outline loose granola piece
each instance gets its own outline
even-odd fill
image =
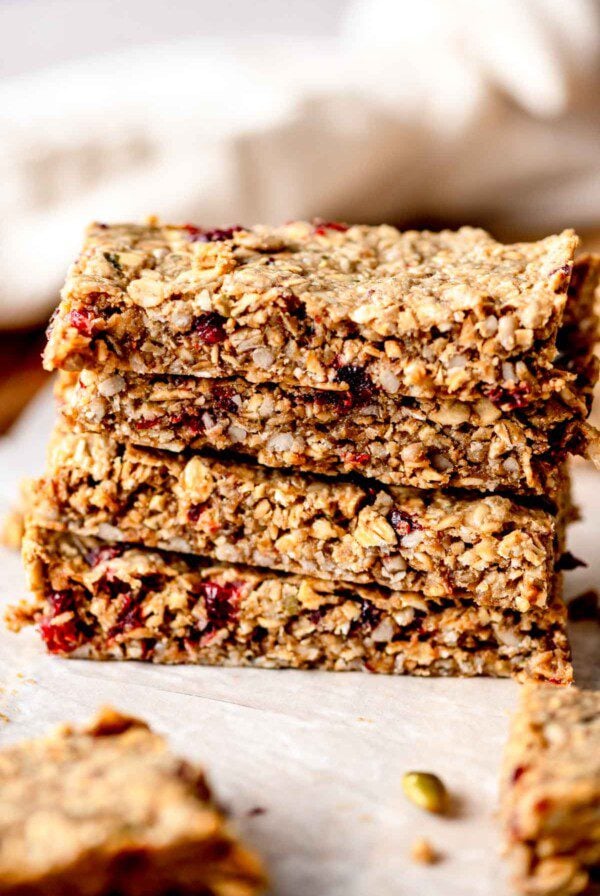
[[[224,896],[251,896],[265,891],[265,877],[259,859],[236,841],[213,799],[201,769],[169,753],[164,739],[150,730],[145,723],[106,707],[87,727],[77,728],[66,725],[48,737],[13,745],[0,752],[0,892],[6,896],[78,896],[108,896],[113,893],[136,896],[173,893]]]
[[[204,555],[222,562],[246,564],[350,582],[376,583],[396,589],[422,592],[428,598],[469,591],[480,604],[514,606],[522,612],[550,601],[554,565],[561,552],[569,504],[567,471],[563,469],[558,518],[547,509],[522,505],[504,496],[454,495],[434,490],[421,491],[286,473],[236,461],[152,451],[118,443],[106,435],[70,434],[59,427],[52,441],[47,478],[38,481],[31,498],[38,522],[46,527],[115,542],[138,543],[147,547]]]
[[[24,531],[24,514],[22,508],[15,507],[10,509],[1,523],[0,540],[0,544],[8,549],[17,551],[20,550]]]
[[[30,523],[24,544],[24,555],[34,596],[34,603],[13,608],[7,621],[13,629],[36,621],[48,649],[57,655],[105,659],[143,659],[159,663],[188,663],[352,670],[414,675],[493,675],[570,682],[572,675],[565,625],[565,609],[558,596],[550,606],[523,613],[511,609],[477,606],[468,594],[427,599],[419,592],[392,591],[376,586],[353,585],[232,565],[210,566],[200,558],[103,543],[97,540],[44,530]]]
[[[410,852],[411,858],[415,863],[428,865],[433,864],[438,860],[438,855],[436,850],[426,838],[419,838],[412,842]]]
[[[509,853],[514,862],[516,888],[529,896],[569,896],[583,892],[600,871],[600,692],[582,691],[575,688],[559,689],[549,685],[531,686],[522,690],[520,705],[513,720],[504,760],[501,795],[502,819]]]
[[[465,227],[456,232],[399,232],[391,226],[336,226],[295,222],[276,228],[261,226],[210,231],[193,226],[143,225],[91,225],[82,252],[69,273],[58,312],[51,326],[45,360],[47,368],[71,369],[110,367],[146,374],[162,373],[217,377],[243,375],[252,382],[279,382],[314,388],[430,397],[439,393],[466,400],[498,389],[497,401],[517,394],[519,407],[567,385],[571,377],[553,367],[558,329],[563,316],[577,238],[571,230],[531,244],[501,245],[482,230]]]

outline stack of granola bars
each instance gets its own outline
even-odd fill
[[[65,655],[174,662],[319,668],[427,675],[506,675],[566,682],[572,677],[558,570],[570,508],[566,455],[588,452],[591,436],[586,422],[596,371],[592,356],[597,260],[573,260],[578,238],[570,231],[532,244],[502,245],[477,228],[434,233],[320,222],[215,230],[151,223],[147,225],[93,225],[69,276],[49,334],[45,365],[58,369],[61,419],[50,446],[48,474],[33,486],[25,549],[35,601],[13,612],[14,625],[36,620],[49,651]]]

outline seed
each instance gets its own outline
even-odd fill
[[[430,812],[437,813],[442,813],[447,809],[448,797],[445,786],[439,777],[431,773],[418,771],[412,771],[405,774],[402,780],[402,785],[405,795],[416,805]]]

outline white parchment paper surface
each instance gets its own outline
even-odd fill
[[[174,749],[205,764],[217,795],[230,809],[241,833],[267,859],[275,893],[287,896],[502,896],[509,893],[495,820],[498,770],[510,712],[517,698],[517,685],[510,681],[394,678],[357,673],[333,673],[172,667],[65,660],[45,655],[35,631],[13,635],[0,627],[0,744],[40,734],[63,720],[84,721],[104,703],[144,716],[154,727],[168,735]],[[12,434],[0,442],[0,501],[3,511],[15,498],[20,477],[40,472],[53,413],[51,397],[46,392],[37,399]],[[572,527],[569,548],[590,565],[567,575],[568,595],[600,583],[600,475],[581,463],[575,467],[575,496],[585,519]],[[431,770],[441,775],[456,798],[453,818],[438,818],[424,814],[406,801],[401,790],[401,776],[409,769]],[[600,686],[600,628],[591,623],[577,623],[571,630],[578,684]],[[19,556],[1,549],[0,609],[27,593]],[[426,836],[444,856],[436,866],[413,865],[408,856],[411,842],[419,836]]]

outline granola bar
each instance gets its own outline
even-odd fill
[[[524,403],[563,389],[571,377],[553,366],[558,330],[562,321],[577,239],[571,230],[535,243],[501,245],[482,230],[465,227],[457,231],[399,233],[395,228],[297,222],[278,227],[260,226],[209,231],[193,226],[163,226],[153,222],[146,225],[91,225],[81,254],[70,270],[57,314],[51,325],[45,359],[46,367],[75,370],[85,368],[124,369],[139,373],[223,377],[243,375],[247,380],[344,391],[357,371],[368,388],[386,394],[430,398],[438,393],[468,400],[499,390],[516,391]]]
[[[142,659],[157,663],[190,663],[278,668],[313,668],[421,675],[494,675],[568,683],[572,677],[564,606],[557,596],[550,606],[522,613],[506,608],[477,606],[469,594],[427,598],[421,593],[332,581],[231,565],[212,566],[198,557],[119,545],[38,528],[30,521],[23,548],[34,600],[9,610],[8,625],[14,629],[36,621],[48,649],[60,655],[101,659]]]
[[[520,892],[534,896],[571,896],[584,891],[593,880],[600,882],[600,692],[582,691],[575,688],[559,689],[549,686],[529,686],[523,690],[519,708],[514,718],[505,756],[502,786],[502,816],[509,852],[515,864],[515,883]]]
[[[0,892],[6,896],[107,896],[118,893],[127,896],[165,896],[169,893],[214,896],[251,896],[265,891],[265,877],[259,859],[235,840],[213,799],[201,769],[169,753],[164,738],[151,731],[145,723],[105,707],[89,725],[80,729],[65,725],[48,737],[12,745],[0,752]]]
[[[525,506],[503,496],[468,496],[377,485],[274,471],[234,460],[178,455],[118,444],[108,436],[92,434],[73,435],[58,429],[51,444],[47,477],[36,483],[32,497],[37,521],[46,527],[99,537],[104,541],[138,543],[147,547],[203,555],[227,563],[239,563],[358,583],[375,582],[390,588],[422,592],[428,598],[469,591],[478,603],[516,607],[521,611],[549,602],[554,565],[563,543],[564,517],[569,513],[568,476],[563,470],[559,518],[546,509]]]
[[[124,373],[109,376],[85,370],[80,375],[63,374],[56,385],[62,415],[72,430],[110,433],[120,441],[176,452],[184,449],[234,451],[274,468],[288,467],[325,475],[356,473],[392,485],[407,485],[419,488],[452,487],[488,492],[503,489],[518,494],[549,495],[557,490],[556,468],[568,452],[582,454],[594,434],[581,419],[581,414],[556,398],[537,412],[504,414],[485,398],[471,405],[457,401],[416,403],[410,399],[400,401],[380,396],[362,407],[345,412],[343,393],[290,390],[268,384],[252,385],[241,379],[227,381],[189,377],[147,377]]]

